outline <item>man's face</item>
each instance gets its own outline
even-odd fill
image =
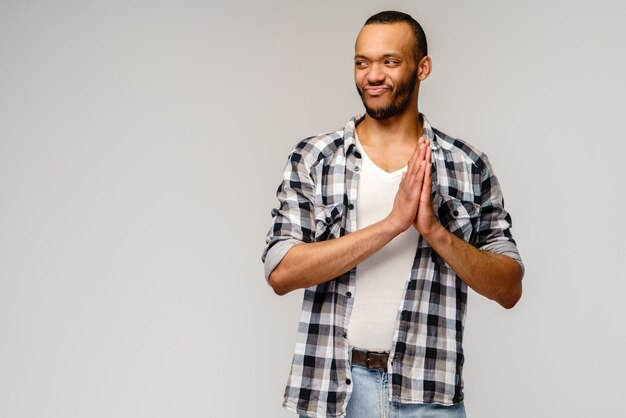
[[[358,36],[355,47],[355,83],[368,115],[376,120],[385,120],[401,113],[408,107],[412,100],[417,101],[416,88],[418,76],[416,58],[414,54],[414,37],[408,24],[404,23],[374,24],[365,25]]]

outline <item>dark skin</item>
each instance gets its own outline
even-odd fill
[[[399,101],[397,91],[416,73],[417,81],[406,106],[396,114],[383,120],[376,119],[367,115],[357,127],[357,133],[368,153],[379,166],[390,172],[407,165],[407,171],[403,176],[389,216],[376,223],[339,238],[322,242],[298,244],[292,247],[271,274],[269,281],[276,293],[282,295],[299,288],[305,288],[331,280],[353,268],[407,229],[414,227],[430,245],[468,286],[480,294],[497,302],[505,308],[512,308],[522,296],[522,270],[518,263],[510,257],[479,250],[448,231],[440,224],[434,212],[432,197],[431,149],[427,139],[422,137],[422,125],[418,116],[417,102],[420,83],[430,75],[432,64],[428,55],[416,63],[413,53],[413,37],[407,24],[366,25],[362,30],[355,45],[355,80],[365,104],[375,110]]]

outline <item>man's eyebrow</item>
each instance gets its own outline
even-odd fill
[[[401,58],[402,56],[402,54],[401,53],[393,52],[389,52],[382,55],[382,58]],[[354,57],[355,61],[357,59],[371,59],[366,56],[361,54],[356,54]]]

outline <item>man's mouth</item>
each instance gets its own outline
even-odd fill
[[[389,90],[387,87],[383,86],[369,86],[364,89],[367,94],[371,96],[379,96]]]

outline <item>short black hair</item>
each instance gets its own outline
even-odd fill
[[[364,25],[373,24],[389,24],[405,22],[410,26],[415,38],[415,44],[414,49],[417,62],[419,62],[424,56],[428,55],[427,43],[426,36],[420,24],[410,15],[399,11],[382,11],[368,18]]]

